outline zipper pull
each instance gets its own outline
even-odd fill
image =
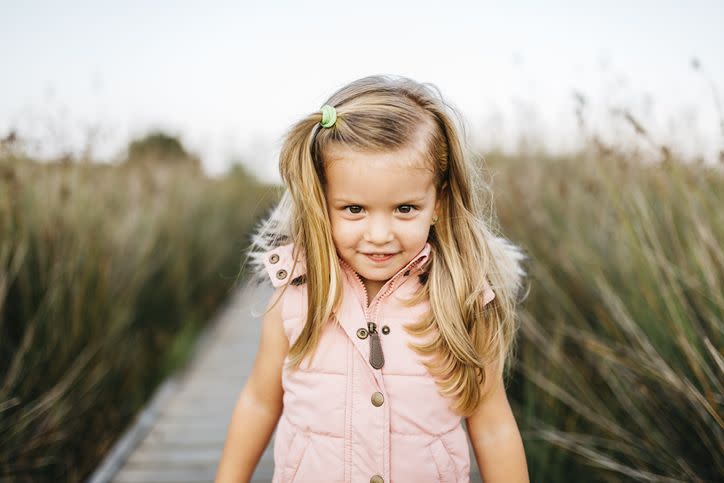
[[[368,331],[370,343],[370,350],[369,361],[372,367],[379,370],[384,364],[384,356],[375,323],[371,322],[368,322]]]

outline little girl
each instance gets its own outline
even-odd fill
[[[523,275],[521,249],[495,234],[486,225],[482,195],[488,191],[477,179],[453,117],[458,115],[440,96],[437,88],[402,77],[370,76],[353,82],[336,92],[320,110],[295,123],[285,137],[280,156],[280,173],[287,188],[278,206],[257,230],[248,254],[257,280],[262,276],[276,288],[265,313],[260,344],[254,366],[234,409],[217,475],[216,482],[248,482],[276,427],[273,483],[286,482],[469,482],[470,460],[463,417],[484,483],[529,481],[521,436],[504,391],[503,372],[511,356],[517,326],[515,308]]]

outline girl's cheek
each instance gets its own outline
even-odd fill
[[[426,238],[428,237],[431,226],[426,222],[424,221],[416,225],[416,236],[422,238]]]
[[[339,237],[347,237],[353,235],[355,231],[355,224],[347,220],[338,218],[332,225],[333,232]]]

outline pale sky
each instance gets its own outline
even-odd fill
[[[241,159],[264,180],[278,180],[277,160],[282,134],[297,118],[318,110],[329,95],[348,81],[370,74],[399,74],[435,84],[468,121],[471,139],[485,149],[514,149],[521,136],[533,136],[554,151],[568,151],[580,138],[575,124],[573,90],[580,91],[591,100],[593,119],[612,141],[625,139],[625,124],[605,114],[613,107],[629,107],[653,132],[655,137],[689,154],[701,154],[711,159],[724,144],[711,85],[724,98],[724,6],[716,1],[553,1],[545,2],[427,1],[274,1],[254,2],[208,1],[11,1],[0,0],[0,138],[15,129],[41,157],[65,152],[80,153],[90,138],[95,158],[110,160],[133,138],[157,127],[179,136],[187,148],[201,155],[207,173],[222,174],[233,159]],[[689,67],[693,56],[701,60],[701,73]]]

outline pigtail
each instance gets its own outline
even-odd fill
[[[486,200],[492,199],[491,191],[473,165],[464,137],[464,122],[455,109],[443,101],[437,90],[437,97],[427,90],[416,87],[407,94],[425,110],[433,125],[428,144],[429,156],[434,159],[440,182],[441,213],[439,220],[433,227],[429,238],[435,250],[423,294],[430,300],[430,312],[415,323],[405,326],[409,333],[422,338],[423,342],[411,346],[424,359],[428,371],[436,378],[440,392],[454,400],[452,409],[463,415],[468,415],[492,392],[514,360],[514,346],[518,323],[515,306],[525,272],[519,264],[525,257],[521,249],[502,237],[495,235],[489,227],[494,218],[486,213]],[[486,307],[485,294],[491,287],[496,297]]]
[[[315,113],[302,120],[293,126],[285,138],[280,155],[280,172],[288,191],[288,202],[291,206],[289,222],[291,237],[295,242],[295,248],[304,252],[307,269],[306,277],[307,303],[306,321],[299,336],[293,343],[289,351],[290,366],[297,367],[305,357],[313,353],[318,343],[324,323],[329,319],[341,301],[342,293],[341,273],[336,261],[337,256],[332,237],[323,185],[323,171],[315,144],[320,125],[321,114]]]

